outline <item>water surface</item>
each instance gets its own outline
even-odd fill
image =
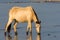
[[[40,40],[41,37],[41,40],[60,40],[60,3],[0,3],[0,40],[9,40],[10,39],[10,40],[28,40],[28,39],[31,39],[31,40]],[[4,28],[8,20],[8,13],[9,13],[9,9],[12,8],[13,6],[22,6],[22,7],[28,6],[28,5],[33,7],[36,12],[40,21],[41,20],[43,22],[41,23],[41,35],[39,36],[37,34],[35,29],[35,24],[34,23],[32,23],[33,29],[32,30],[33,30],[32,35],[30,35],[28,36],[26,35],[26,26],[27,26],[27,23],[20,23],[17,26],[18,29],[17,30],[18,31],[18,35],[17,36],[16,35],[14,35],[14,31],[13,30],[11,30],[11,34],[10,34],[10,37],[7,36],[4,36]],[[12,28],[14,28],[12,27]],[[12,26],[13,26],[13,25]]]

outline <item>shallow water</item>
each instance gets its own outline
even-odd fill
[[[40,40],[41,39],[41,40],[60,40],[60,3],[0,3],[0,40],[29,40],[30,39],[30,40]],[[33,31],[32,31],[32,35],[28,35],[28,36],[26,35],[26,26],[27,26],[27,23],[20,23],[17,26],[18,35],[17,36],[16,35],[14,35],[14,31],[12,29],[10,34],[10,36],[4,36],[4,28],[8,20],[8,12],[9,12],[9,10],[11,7],[13,7],[13,6],[23,6],[24,7],[24,6],[28,6],[29,5],[32,6],[36,12],[40,21],[40,20],[43,22],[41,23],[41,35],[37,35],[36,30],[35,30],[35,26],[34,23],[32,23],[33,25],[32,26],[33,26],[33,29],[32,29]],[[12,25],[13,26],[13,25]],[[13,28],[13,27],[12,28]]]

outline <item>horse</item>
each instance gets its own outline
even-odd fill
[[[40,34],[41,22],[41,20],[40,22],[35,11],[32,6],[21,7],[16,6],[12,7],[9,11],[9,16],[8,21],[5,27],[5,35],[7,31],[9,33],[10,33],[11,25],[14,20],[14,25],[13,23],[14,27],[14,31],[16,35],[17,33],[16,27],[18,23],[27,22],[28,23],[26,32],[28,35],[28,32],[32,32],[32,22],[34,22],[36,26],[36,30],[37,34]]]

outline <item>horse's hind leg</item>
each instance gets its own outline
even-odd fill
[[[16,36],[17,34],[17,32],[16,27],[17,23],[15,19],[14,26],[14,30]]]
[[[32,25],[30,20],[28,23],[27,29],[27,33],[26,33],[28,36],[28,32],[32,33]]]
[[[8,22],[5,28],[5,35],[8,30],[8,34],[9,33],[11,28],[11,24],[13,20],[9,18]]]

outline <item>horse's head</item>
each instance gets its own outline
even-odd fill
[[[41,21],[36,21],[36,30],[38,34],[40,34],[41,28]]]

